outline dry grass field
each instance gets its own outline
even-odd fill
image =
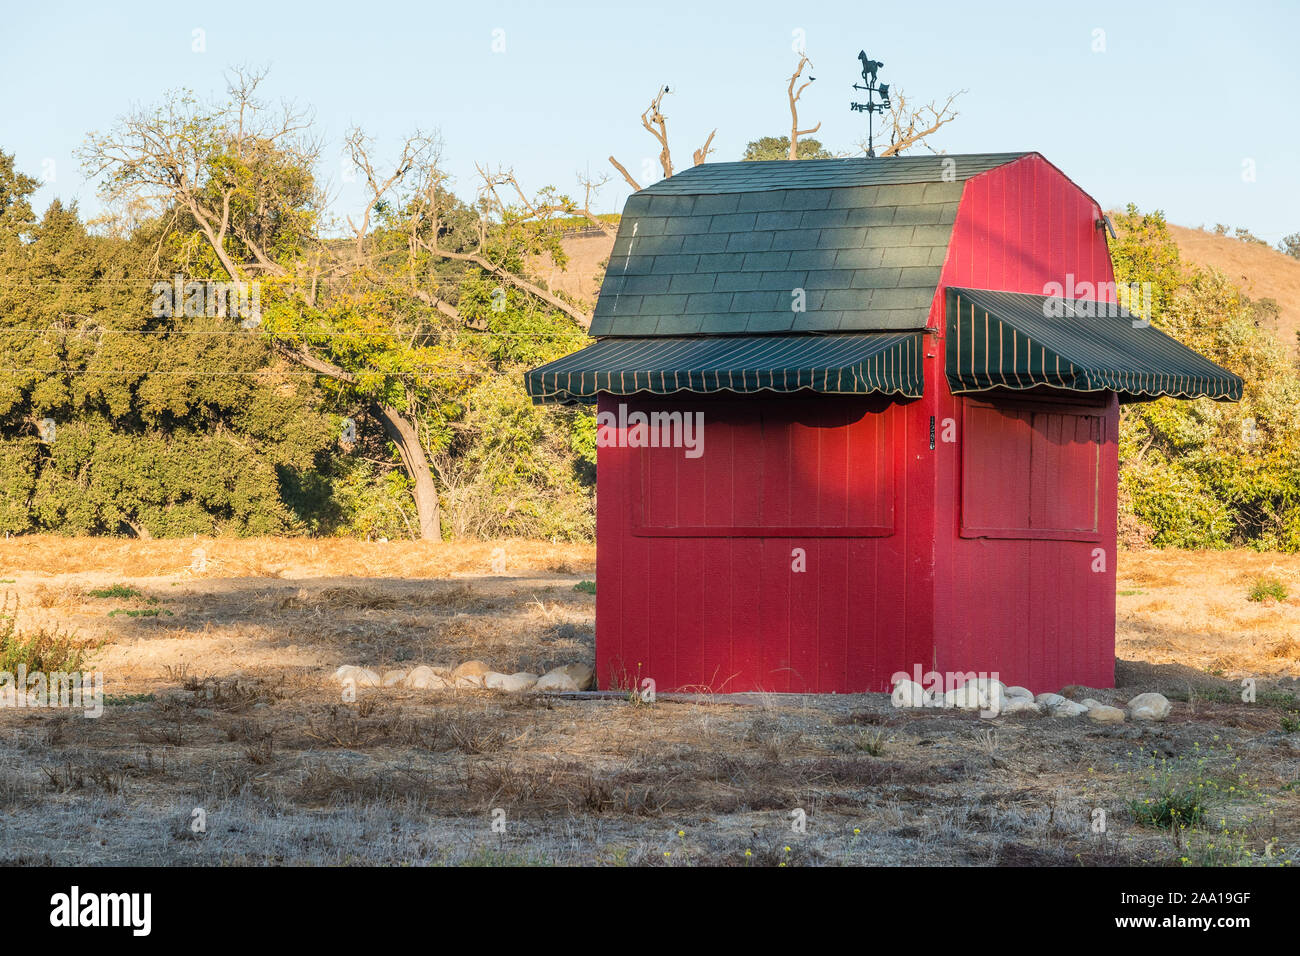
[[[1117,688],[1091,695],[1120,705],[1139,691],[1160,690],[1175,703],[1166,723],[1110,725],[1024,714],[987,720],[963,711],[895,711],[885,695],[640,701],[372,688],[346,703],[329,675],[341,663],[385,667],[482,659],[500,671],[534,671],[592,656],[594,598],[573,585],[595,577],[592,547],[515,541],[431,544],[337,541],[134,541],[43,538],[0,541],[0,590],[19,600],[19,630],[63,629],[89,645],[89,668],[104,672],[107,705],[98,720],[58,710],[0,709],[0,862],[11,864],[437,864],[721,865],[954,864],[1052,865],[1290,863],[1300,846],[1299,557],[1247,553],[1142,552],[1120,557]],[[1244,677],[1257,679],[1255,702],[1240,700]],[[791,830],[796,807],[806,812],[806,832]],[[504,833],[491,826],[497,808],[504,810]]]

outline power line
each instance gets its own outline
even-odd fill
[[[0,368],[0,374],[65,374],[73,376],[95,375],[148,377],[153,376],[169,376],[189,378],[239,377],[254,376],[274,377],[284,375],[306,377],[331,377],[325,373],[306,370],[287,370],[267,368],[249,371],[222,371],[116,370],[81,370],[25,368]],[[428,377],[434,373],[384,371],[372,373],[376,376],[406,378]],[[372,374],[365,372],[350,374],[357,376]]]
[[[26,286],[63,284],[89,286],[95,284],[132,283],[151,288],[155,283],[166,283],[171,288],[174,284],[174,277],[150,280],[128,277],[102,277],[82,279],[71,277],[54,277],[27,280]],[[243,284],[250,285],[262,284],[271,285],[309,285],[309,279],[302,277],[281,279],[271,278],[246,279],[240,280]],[[365,285],[409,286],[409,279],[390,275],[364,279]],[[608,269],[579,270],[557,269],[560,274],[566,276],[583,276],[604,274]],[[234,284],[230,279],[186,277],[183,284],[215,282]],[[316,285],[327,285],[334,282],[352,282],[351,278],[344,277],[334,278],[319,277],[316,281]],[[461,276],[441,276],[430,273],[427,278],[435,279],[444,278],[460,280]],[[496,274],[478,267],[486,275]]]
[[[130,330],[106,329],[89,331],[52,327],[43,329],[20,328],[6,329],[0,328],[0,334],[23,334],[42,335],[50,333],[61,333],[72,336],[81,335],[88,338],[99,335],[228,335],[251,337],[259,333],[242,330]],[[310,331],[296,334],[303,338],[318,337],[375,336],[405,337],[403,332],[369,331]],[[496,332],[489,329],[466,329],[465,331],[486,335],[507,336],[548,337],[553,333],[537,332],[505,331]]]

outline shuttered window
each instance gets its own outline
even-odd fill
[[[961,493],[962,534],[966,537],[1096,539],[1099,527],[1099,473],[1105,430],[1104,409],[1025,404],[995,405],[966,401],[964,415]]]
[[[639,448],[641,495],[633,503],[633,532],[638,535],[759,537],[766,536],[882,536],[894,533],[894,416],[887,401],[874,399],[793,400],[740,403],[693,403],[683,408],[704,411],[703,454],[689,458],[681,448]]]

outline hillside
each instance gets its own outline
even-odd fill
[[[613,237],[601,234],[598,230],[582,230],[563,238],[561,245],[569,260],[563,269],[556,266],[549,256],[534,257],[530,261],[531,270],[536,277],[544,281],[548,288],[576,297],[589,307],[593,307],[607,260],[613,245]]]
[[[1267,245],[1243,241],[1228,235],[1221,236],[1202,229],[1168,224],[1168,233],[1177,245],[1180,258],[1185,264],[1216,269],[1224,274],[1239,291],[1254,301],[1270,299],[1277,305],[1277,318],[1266,326],[1274,331],[1285,348],[1293,354],[1297,351],[1297,333],[1300,329],[1300,261],[1284,254]],[[1112,209],[1112,217],[1119,215]]]
[[[1180,255],[1184,261],[1203,267],[1212,267],[1224,273],[1235,286],[1253,300],[1272,299],[1278,304],[1279,312],[1274,328],[1283,344],[1293,352],[1297,346],[1297,333],[1300,329],[1300,261],[1278,251],[1270,246],[1242,241],[1228,236],[1219,236],[1207,231],[1169,224],[1169,232],[1178,244]]]

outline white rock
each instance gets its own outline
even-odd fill
[[[968,681],[960,687],[951,690],[943,695],[944,706],[969,710],[1002,711],[1005,700],[1005,685],[997,679],[980,677]]]
[[[538,675],[525,672],[519,672],[509,675],[496,672],[489,672],[483,675],[483,683],[486,688],[496,690],[515,693],[531,689],[537,683]]]
[[[1122,709],[1094,702],[1087,712],[1089,719],[1099,723],[1120,723],[1125,721],[1125,714]]]
[[[1031,701],[1035,700],[1035,695],[1025,687],[1015,685],[1005,688],[1004,695],[1009,698],[1019,698]]]
[[[357,687],[377,687],[381,685],[381,676],[373,670],[353,665],[342,665],[334,672],[334,679],[340,683],[351,681]]]
[[[1023,697],[1009,697],[1004,699],[1000,713],[1006,715],[1024,712],[1037,713],[1041,712],[1041,706],[1032,699],[1027,699]]]
[[[1067,699],[1062,703],[1053,708],[1050,712],[1051,716],[1056,717],[1076,717],[1081,716],[1089,712],[1088,708],[1081,704]]]
[[[946,692],[943,696],[944,707],[954,707],[965,710],[972,710],[985,709],[987,705],[987,699],[973,680],[959,687]]]
[[[1082,704],[1070,700],[1058,694],[1046,693],[1037,696],[1035,700],[1047,713],[1054,717],[1076,717],[1088,712],[1088,708]]]
[[[431,690],[447,689],[450,685],[446,678],[440,674],[433,668],[426,665],[421,665],[412,669],[407,675],[405,685],[408,689]]]
[[[909,679],[903,678],[896,683],[891,694],[891,701],[896,708],[903,708],[925,707],[928,703],[929,696],[923,686]]]
[[[574,663],[553,669],[539,679],[533,689],[537,691],[570,692],[585,690],[592,682],[595,673],[590,666],[582,663]]]
[[[406,670],[392,670],[384,672],[382,679],[382,687],[393,687],[404,686],[408,673]]]
[[[1142,720],[1163,721],[1170,715],[1171,705],[1168,699],[1159,693],[1144,693],[1136,696],[1127,703],[1129,712],[1134,720]]]

